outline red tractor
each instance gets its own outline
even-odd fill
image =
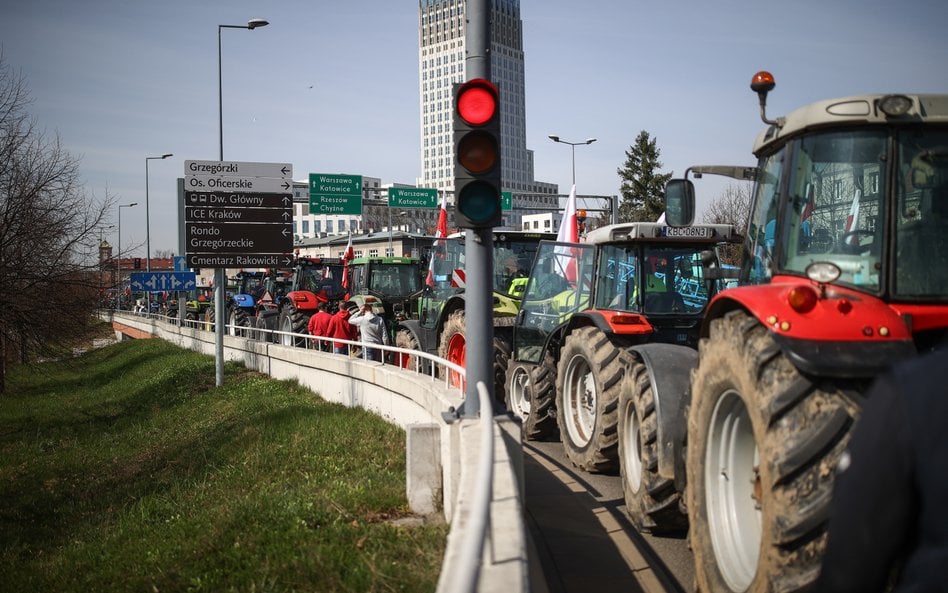
[[[738,287],[717,294],[707,307],[686,406],[665,406],[677,396],[663,392],[663,375],[689,372],[641,365],[633,371],[634,384],[620,402],[620,454],[651,460],[636,476],[625,476],[626,500],[634,519],[657,514],[671,491],[683,492],[699,592],[785,592],[805,590],[816,578],[823,553],[835,470],[862,407],[865,390],[875,376],[894,362],[934,348],[948,334],[948,95],[896,94],[861,95],[817,102],[773,120],[766,117],[766,95],[775,85],[769,72],[757,73],[750,87],[758,93],[765,128],[753,147],[758,160]],[[686,176],[666,186],[666,216],[669,224],[686,226],[694,216],[694,185]],[[668,435],[686,426],[686,441],[669,444]],[[642,430],[646,420],[659,431]]]

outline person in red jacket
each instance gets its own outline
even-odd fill
[[[350,314],[348,307],[349,301],[344,301],[339,303],[338,310],[331,318],[327,332],[327,336],[337,339],[354,341],[357,337],[357,329],[352,325],[348,321]],[[348,355],[349,351],[349,345],[341,342],[333,342],[333,351],[338,354],[343,354]]]
[[[328,310],[328,302],[319,302],[317,313],[310,317],[308,325],[308,331],[311,335],[319,337],[328,337],[329,325],[333,316]],[[326,352],[330,350],[330,345],[329,341],[321,340],[316,340],[316,346],[318,350]]]

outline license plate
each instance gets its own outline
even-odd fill
[[[663,231],[663,235],[667,237],[682,238],[710,238],[712,235],[712,229],[707,227],[692,227],[664,227]]]

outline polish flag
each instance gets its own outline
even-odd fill
[[[352,236],[350,231],[348,238],[348,243],[343,255],[343,259],[344,269],[341,283],[344,289],[349,287],[348,270],[349,263],[354,257],[354,253],[352,241]]]
[[[573,184],[557,236],[557,242],[566,242],[577,243],[579,239],[576,212],[576,188]],[[576,283],[576,259],[572,249],[559,247],[556,250],[558,266],[563,270],[562,274],[571,285]]]
[[[446,192],[442,197],[442,201],[439,213],[437,227],[430,257],[429,258],[429,267],[426,279],[426,285],[430,287],[435,287],[434,270],[436,251],[438,257],[444,257],[444,240],[447,235]]]
[[[854,197],[849,214],[846,219],[844,230],[844,233],[848,233],[854,230],[858,224],[859,210],[859,204],[862,194],[861,190],[857,189],[854,193]],[[859,239],[854,235],[846,239],[847,244],[851,245],[855,245]]]

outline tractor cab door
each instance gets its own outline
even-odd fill
[[[586,244],[544,242],[540,243],[535,262],[528,281],[514,328],[513,358],[518,361],[538,363],[542,360],[543,350],[550,335],[567,321],[577,312],[589,308],[592,285],[592,274],[595,246]]]

